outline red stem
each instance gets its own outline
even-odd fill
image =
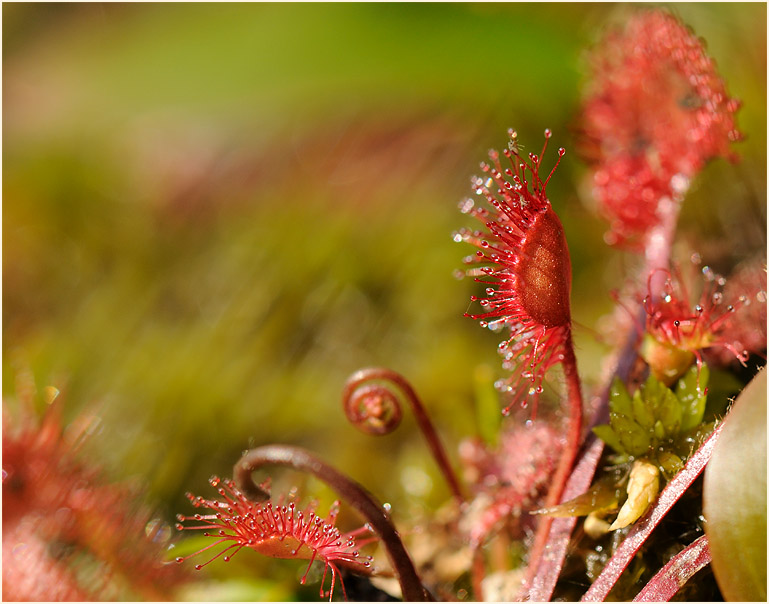
[[[543,602],[550,601],[559,575],[564,563],[572,532],[577,521],[576,517],[554,518],[546,545],[546,550],[535,576],[524,584],[518,599]],[[563,493],[562,500],[567,501],[583,493],[589,488],[601,457],[605,444],[589,431],[582,455],[581,455]],[[635,329],[631,329],[617,362],[616,368],[606,386],[591,423],[591,427],[609,421],[608,400],[610,393],[610,384],[616,375],[626,383],[637,355],[636,350],[639,334]],[[640,309],[639,321],[643,321],[645,317],[644,310]]]
[[[556,505],[560,502],[579,451],[581,442],[583,401],[571,334],[569,333],[562,362],[567,389],[568,420],[565,445],[543,507],[551,507]],[[543,556],[554,518],[549,516],[543,516],[538,523],[534,541],[529,556],[529,561],[525,585],[531,585]]]
[[[535,602],[546,602],[550,600],[565,560],[572,532],[578,519],[577,517],[554,518],[549,534],[546,550],[543,555],[536,574],[527,585],[529,591],[519,595],[519,600],[527,600]],[[567,501],[585,492],[590,485],[605,444],[591,433],[588,437],[585,450],[579,459],[567,483],[562,499]]]
[[[707,536],[703,535],[673,557],[645,586],[632,601],[653,602],[668,602],[692,576],[711,562],[711,553],[709,548]]]
[[[647,233],[644,246],[645,258],[645,272],[650,275],[649,288],[652,299],[657,299],[662,295],[665,281],[665,274],[651,274],[658,269],[668,270],[669,266],[673,241],[681,206],[680,199],[676,200],[668,198],[663,198],[658,202],[657,213],[660,222]]]
[[[578,518],[551,518],[544,536],[536,535],[541,541],[541,545],[535,541],[535,547],[547,550],[535,569],[530,566],[518,599],[527,599],[533,601],[549,601],[553,592],[565,559],[572,531]],[[661,201],[658,210],[660,221],[647,235],[644,246],[645,264],[641,274],[647,275],[656,269],[668,269],[674,236],[682,202],[678,198]],[[570,478],[562,499],[567,500],[585,492],[589,487],[604,448],[603,442],[589,434],[586,449]],[[618,375],[625,383],[637,354],[636,350],[639,336],[635,324],[619,357],[617,367],[603,392],[593,425],[608,421],[608,401],[611,381]],[[650,291],[653,297],[658,297],[664,285],[664,279],[650,284]],[[646,315],[645,310],[640,308],[638,325],[645,325]]]
[[[474,550],[471,569],[471,578],[473,589],[473,593],[476,600],[480,602],[484,601],[483,590],[483,581],[485,573],[483,553],[480,547]]]

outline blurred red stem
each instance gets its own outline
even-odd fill
[[[651,274],[659,269],[667,270],[669,267],[674,236],[681,205],[680,201],[664,197],[659,202],[657,208],[657,214],[660,220],[659,224],[652,228],[645,237],[645,271],[647,275],[651,275],[649,285],[649,292],[654,300],[662,294],[666,278],[664,274]]]
[[[473,554],[471,572],[471,577],[473,589],[473,593],[475,600],[480,602],[484,601],[483,590],[483,580],[485,576],[485,570],[483,553],[480,547],[473,550]]]

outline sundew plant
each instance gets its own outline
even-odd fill
[[[766,601],[766,168],[752,140],[765,143],[765,84],[742,94],[695,27],[716,14],[758,23],[765,47],[765,5],[717,5],[712,16],[701,6],[431,5],[288,5],[147,8],[75,8],[46,18],[66,25],[62,37],[87,34],[72,50],[76,71],[58,53],[42,13],[14,11],[6,64],[8,177],[4,227],[3,598],[9,600],[642,601]],[[126,18],[134,31],[157,32],[184,15],[173,43],[189,50],[205,39],[237,55],[252,25],[288,54],[279,30],[291,21],[302,58],[260,55],[233,83],[225,136],[179,116],[199,103],[216,114],[215,74],[201,54],[196,64],[212,84],[196,89],[201,99],[181,106],[163,82],[177,55],[143,55],[134,77],[166,100],[155,108],[129,81],[131,62],[106,32],[97,37],[113,60],[92,54],[93,19]],[[377,42],[372,18],[388,19],[411,40],[416,23],[427,38],[414,48],[444,68],[433,46],[453,32],[502,36],[528,18],[509,51],[468,69],[450,50],[456,82],[422,70],[418,53],[407,53],[390,73],[372,68],[400,50]],[[91,172],[94,156],[70,157],[53,143],[37,156],[38,141],[72,136],[71,107],[117,128],[118,167]],[[549,67],[568,60],[536,37],[560,22],[564,35],[582,9],[585,17],[570,47],[576,76],[550,83]],[[522,65],[513,95],[531,100],[479,106],[460,85],[466,76],[483,93],[517,72],[493,67],[501,60]],[[422,77],[445,96],[445,108],[429,102],[410,112],[376,98],[391,87],[406,90]],[[291,113],[284,126],[241,122],[243,111]],[[62,106],[27,105],[37,85],[59,91]],[[354,119],[333,121],[345,102],[363,107]],[[89,89],[113,112],[88,111]],[[260,92],[251,98],[244,80],[259,72]],[[304,89],[277,67],[297,67]],[[145,107],[120,131],[127,108]],[[24,46],[24,28],[37,32],[37,45]],[[50,132],[32,127],[36,110]],[[83,130],[84,150],[99,137]],[[713,52],[736,41],[721,35]],[[105,77],[118,92],[103,93]]]

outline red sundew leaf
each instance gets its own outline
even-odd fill
[[[528,592],[523,599],[544,602],[549,601],[563,566],[572,532],[577,521],[577,517],[567,517],[565,518],[555,518],[551,527],[547,547],[539,565]],[[585,492],[589,487],[604,448],[604,442],[591,434],[588,438],[585,451],[577,463],[571,475],[563,493],[562,500],[567,501]]]
[[[724,424],[723,421],[689,459],[682,470],[668,483],[656,502],[642,519],[635,524],[600,574],[580,601],[604,601],[621,574],[644,543],[663,518],[704,469],[711,456],[715,444]]]
[[[650,580],[633,601],[652,602],[668,602],[692,576],[711,562],[711,555],[708,543],[707,536],[702,536],[696,540],[676,555]]]
[[[512,396],[503,412],[507,416],[515,403],[532,404],[532,417],[536,416],[536,407],[545,374],[549,368],[568,359],[566,350],[571,348],[571,321],[569,296],[572,273],[569,253],[563,227],[546,194],[546,186],[555,169],[543,181],[539,170],[552,131],[545,130],[545,143],[539,155],[528,154],[528,159],[519,155],[517,133],[510,129],[508,148],[501,152],[489,150],[489,161],[481,164],[484,177],[471,177],[472,189],[486,204],[467,198],[460,203],[460,211],[474,217],[484,225],[485,230],[460,229],[454,236],[456,242],[464,241],[479,248],[475,255],[464,259],[470,266],[464,273],[489,286],[484,297],[472,296],[471,300],[480,304],[482,312],[465,316],[480,320],[480,326],[509,327],[509,336],[498,345],[504,368],[512,372],[499,386]],[[558,152],[557,166],[566,151],[562,147]]]
[[[643,252],[644,238],[664,220],[663,206],[678,203],[688,189],[690,182],[710,159],[717,157],[734,158],[731,144],[742,138],[735,124],[740,102],[728,96],[725,84],[701,40],[675,16],[665,10],[640,11],[625,21],[622,27],[610,30],[588,55],[589,84],[582,104],[581,131],[586,157],[593,166],[594,193],[602,212],[612,225],[606,239],[607,243]]]

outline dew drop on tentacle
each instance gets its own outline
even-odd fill
[[[469,198],[465,198],[459,202],[459,209],[461,213],[466,214],[472,211],[475,205],[474,199]]]

